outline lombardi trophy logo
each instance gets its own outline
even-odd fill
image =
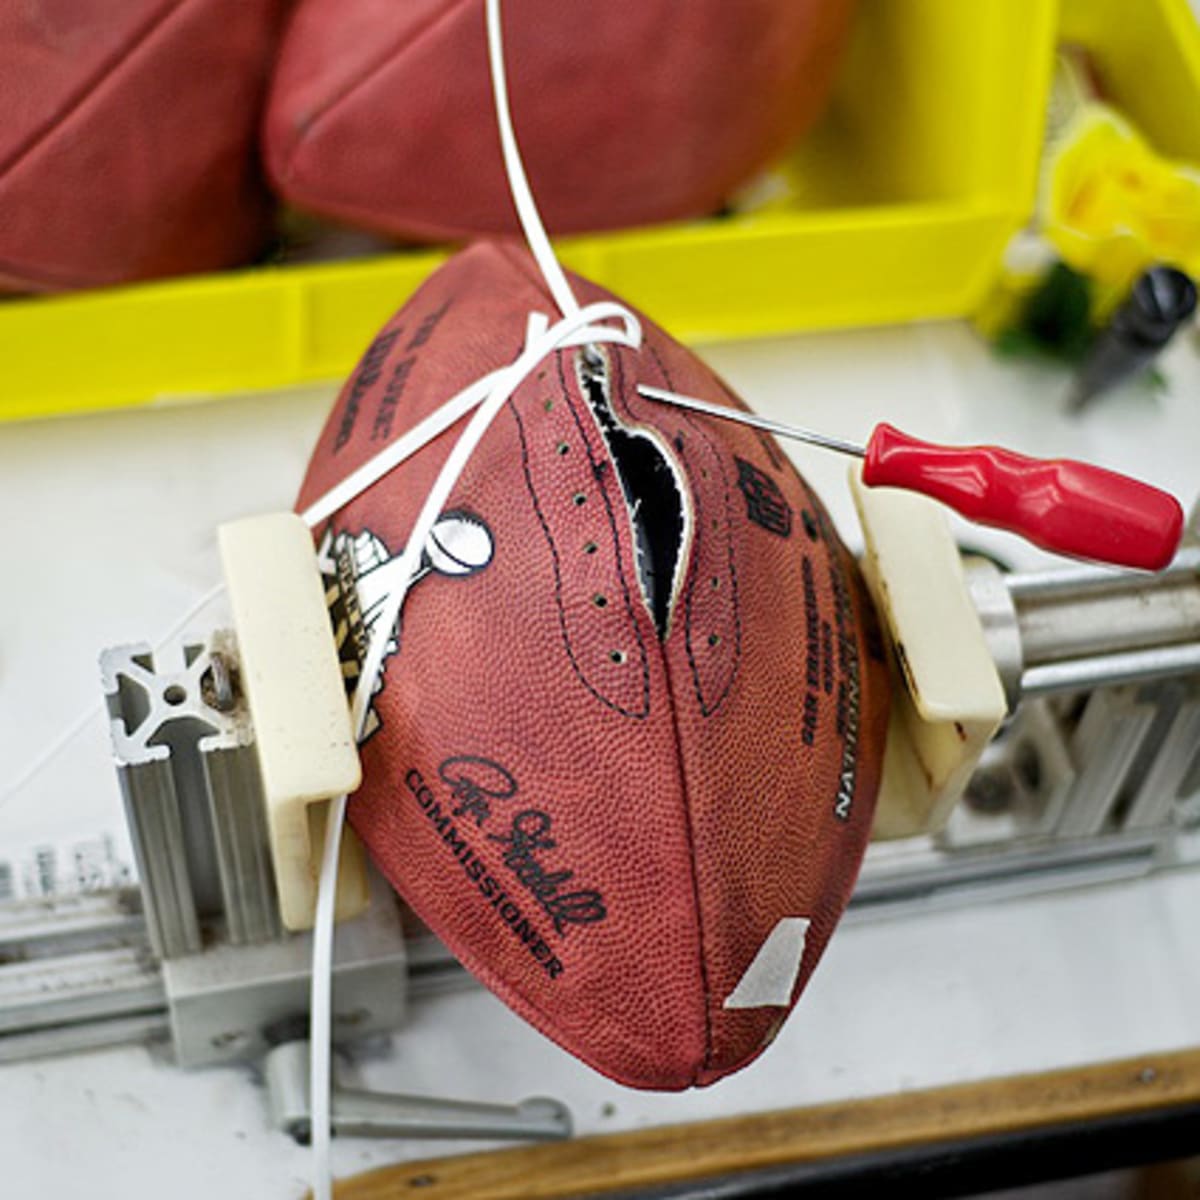
[[[399,586],[401,546],[392,553],[382,539],[369,529],[353,534],[328,527],[316,552],[346,686],[350,694],[357,685],[366,651],[389,595]],[[467,577],[487,568],[492,559],[494,544],[490,529],[480,517],[464,510],[445,512],[432,529],[410,584],[410,590],[428,576]],[[383,663],[400,649],[400,620],[389,633]],[[382,724],[373,704],[368,713],[362,740],[371,736]],[[372,691],[378,694],[384,682],[381,674]]]

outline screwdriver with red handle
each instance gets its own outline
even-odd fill
[[[1171,561],[1179,545],[1184,519],[1182,508],[1172,495],[1136,479],[1093,465],[1070,459],[1037,460],[996,446],[946,446],[919,440],[883,422],[875,427],[865,447],[674,392],[639,385],[638,392],[648,398],[862,458],[864,484],[918,492],[937,499],[971,521],[1012,532],[1051,552],[1126,567],[1159,571]]]

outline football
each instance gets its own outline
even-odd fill
[[[0,290],[45,291],[95,286],[239,264],[262,248],[268,231],[269,200],[257,161],[257,128],[283,7],[282,0],[39,0],[0,5],[0,91],[5,113],[0,140]]]
[[[528,1021],[589,1065],[627,1086],[672,1090],[710,1083],[752,1061],[770,1041],[807,983],[848,900],[869,835],[890,705],[884,652],[860,575],[817,498],[771,439],[740,425],[687,413],[640,397],[635,386],[648,383],[732,406],[741,403],[697,357],[647,321],[641,350],[600,346],[557,351],[523,383],[484,435],[427,542],[397,627],[375,631],[411,526],[456,437],[446,432],[358,496],[314,534],[343,671],[353,687],[370,637],[389,638],[362,745],[364,785],[349,801],[348,818],[388,880],[470,971]],[[515,244],[482,242],[452,257],[379,332],[339,396],[317,445],[297,504],[304,508],[475,379],[513,360],[522,347],[528,313],[554,311],[533,259]],[[572,276],[580,303],[612,298],[601,288]]]
[[[850,20],[853,0],[557,0],[514,0],[505,6],[504,27],[512,112],[529,177],[547,227],[556,233],[613,228],[714,214],[740,185],[780,154],[814,121],[826,100]],[[483,0],[300,0],[282,46],[265,123],[264,155],[273,185],[290,203],[311,212],[410,240],[516,232],[499,147],[487,65]]]

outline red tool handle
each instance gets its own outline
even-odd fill
[[[1142,482],[1102,468],[1069,459],[1037,460],[995,446],[953,447],[922,442],[885,423],[876,426],[866,449],[863,478],[868,486],[890,486],[923,493],[943,502],[971,521],[1011,531],[1052,552],[1122,566],[1154,570],[1164,568],[1174,556],[1181,536],[1184,516],[1178,501],[1171,495]]]

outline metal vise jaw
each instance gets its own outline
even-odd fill
[[[1079,565],[1028,574],[1005,574],[984,559],[963,560],[944,514],[928,498],[889,489],[866,489],[855,476],[852,483],[866,541],[864,571],[893,651],[893,710],[873,839],[853,902],[854,912],[911,902],[924,906],[963,897],[1010,895],[1120,878],[1200,861],[1200,540],[1192,533],[1170,567],[1154,575]]]
[[[154,652],[144,644],[104,650],[100,659],[102,682],[111,723],[113,750],[140,878],[148,933],[154,951],[163,960],[200,953],[207,938],[240,945],[270,940],[280,932],[259,775],[248,711],[239,684],[232,634],[214,634],[211,644],[190,644],[174,652],[175,664],[156,662]]]
[[[111,648],[100,659],[117,767],[139,871],[148,936],[160,961],[176,1055],[182,1066],[261,1057],[276,1124],[302,1141],[309,1134],[308,1043],[303,1040],[312,955],[310,926],[316,893],[315,851],[321,844],[328,799],[356,789],[360,769],[338,663],[308,531],[291,514],[273,514],[220,528],[222,555],[238,636],[222,630],[160,662],[146,646]],[[406,991],[405,943],[397,900],[379,876],[367,872],[360,846],[349,832],[342,843],[336,911],[344,920],[334,945],[333,1034],[339,1040],[394,1029],[402,1020]],[[558,1101],[534,1100],[515,1106],[484,1105],[333,1088],[333,1130],[364,1135],[556,1139],[570,1135],[571,1115]]]
[[[270,736],[271,688],[279,681],[268,681],[265,705],[257,707],[247,677],[262,663],[262,645],[240,647],[232,632],[220,631],[158,658],[146,645],[112,648],[101,655],[101,671],[112,727],[112,741],[138,868],[147,932],[162,973],[176,1058],[184,1066],[258,1057],[270,1048],[271,1032],[308,1011],[311,935],[289,931],[304,923],[305,903],[316,887],[310,861],[279,856],[279,846],[319,844],[323,807],[293,789],[282,801],[265,778],[269,764],[259,735]],[[350,859],[338,900],[344,916],[335,947],[334,1033],[347,1038],[396,1028],[403,1018],[406,989],[405,946],[397,900],[382,880],[368,875],[357,844],[344,845],[343,866]],[[246,624],[237,627],[254,641],[254,608],[269,605],[269,640],[288,637],[289,607],[303,582],[287,579],[286,564],[272,563],[264,581],[256,579]],[[302,530],[297,561],[312,575],[320,618],[326,620],[310,546]],[[345,709],[335,655],[334,704]],[[301,634],[290,645],[299,657],[307,651]],[[230,581],[236,619],[240,616],[237,585]],[[342,892],[359,893],[354,904],[342,905]],[[294,885],[290,892],[280,888],[280,870]],[[274,546],[280,539],[278,529],[268,529]]]

